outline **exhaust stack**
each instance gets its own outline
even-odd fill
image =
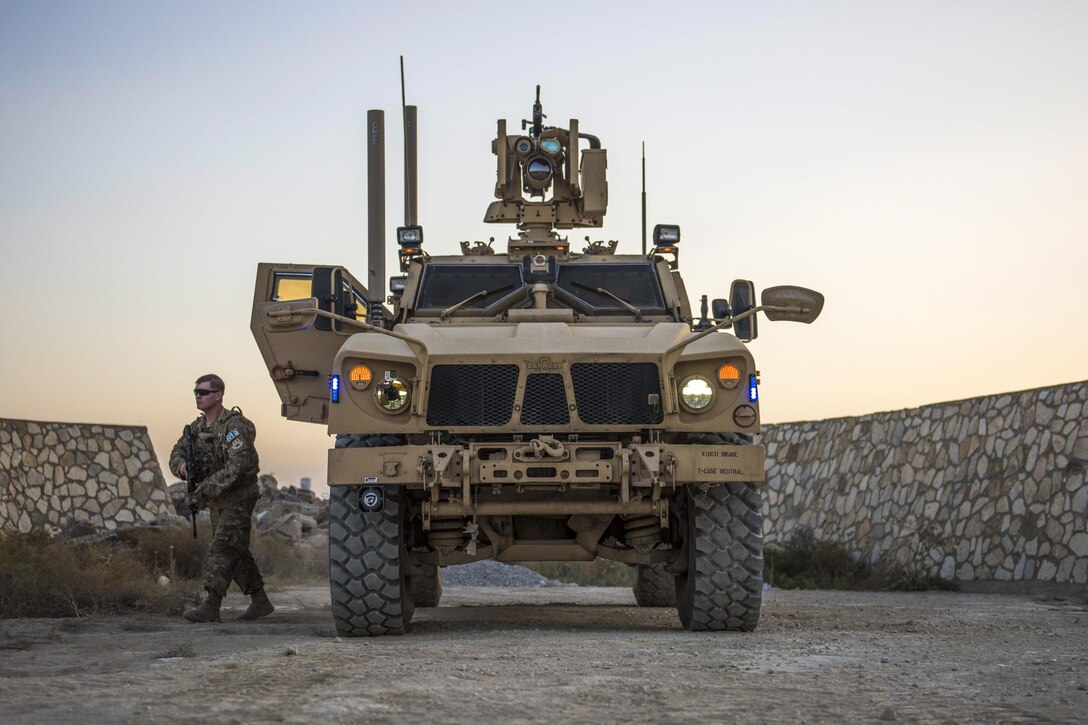
[[[386,273],[385,256],[385,145],[384,110],[368,110],[367,115],[367,173],[368,195],[368,320],[371,325],[384,327],[383,310],[385,299],[385,277]]]

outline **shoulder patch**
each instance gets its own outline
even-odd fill
[[[225,438],[226,442],[230,443],[240,436],[241,434],[238,428],[232,428],[227,434]]]
[[[231,444],[231,449],[236,450],[240,450],[243,446],[243,438],[236,438]]]

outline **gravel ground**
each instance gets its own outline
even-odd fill
[[[548,579],[538,573],[523,566],[507,564],[491,560],[484,560],[469,564],[448,566],[442,569],[443,586],[498,587],[532,587],[561,585],[557,581]]]
[[[189,625],[177,618],[137,616],[63,620],[11,620],[0,622],[0,722],[315,722],[650,722],[1083,722],[1088,706],[1088,610],[1083,601],[959,593],[862,593],[769,590],[759,630],[750,634],[683,632],[674,610],[636,607],[628,589],[585,587],[447,587],[440,608],[417,610],[412,632],[404,637],[336,639],[324,587],[272,592],[278,611],[257,623],[232,623],[247,602],[237,593],[227,597],[224,625]]]

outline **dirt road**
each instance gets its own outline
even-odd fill
[[[440,609],[418,610],[412,634],[397,638],[338,640],[333,633],[325,589],[292,589],[274,594],[279,610],[264,622],[198,626],[163,617],[117,617],[82,620],[10,620],[0,623],[0,719],[5,722],[228,721],[508,722],[749,721],[1081,721],[1088,707],[1088,610],[1082,602],[954,593],[900,594],[768,591],[759,631],[752,634],[693,634],[680,630],[674,610],[636,608],[629,589],[544,587],[531,589],[447,588]],[[230,595],[226,617],[241,611],[243,598]]]

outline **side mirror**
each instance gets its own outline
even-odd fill
[[[805,288],[797,286],[784,285],[765,289],[762,293],[761,298],[764,313],[770,321],[782,320],[800,322],[806,324],[812,323],[820,315],[824,302],[824,297],[821,293]]]
[[[716,322],[720,322],[732,316],[730,305],[727,299],[714,299],[711,304],[712,316]],[[728,328],[732,326],[732,322],[723,327]]]
[[[746,280],[736,280],[731,284],[729,304],[732,316],[736,317],[756,307],[756,296],[754,282]],[[742,341],[747,342],[754,340],[758,334],[757,318],[755,314],[733,323],[734,334]]]
[[[343,274],[341,268],[331,267],[316,267],[313,271],[311,286],[311,296],[316,299],[320,310],[343,316],[346,312]],[[342,329],[344,323],[323,317],[317,317],[314,324],[315,329],[323,331],[338,331]]]

